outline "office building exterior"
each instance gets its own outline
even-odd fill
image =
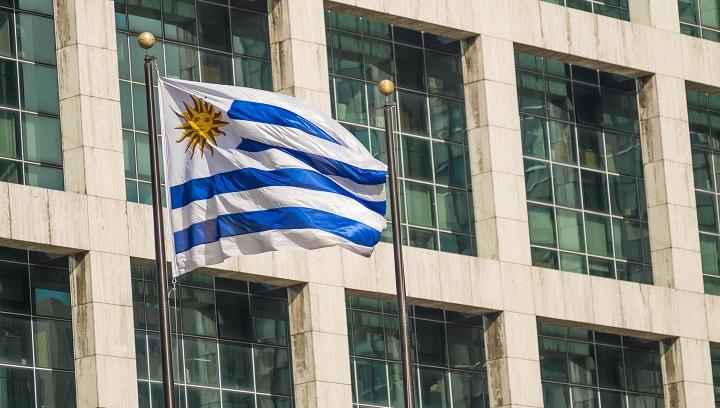
[[[408,288],[416,405],[423,408],[720,407],[720,64],[718,0],[425,0],[421,1],[345,0],[0,0],[0,407],[162,407],[157,298],[150,200],[148,129],[141,50],[135,41],[138,33],[150,30],[158,40],[152,50],[160,76],[251,87],[290,94],[335,117],[379,159],[386,160],[383,101],[375,83],[388,78],[395,82],[402,232]],[[390,228],[370,259],[337,248],[272,253],[236,258],[170,282],[176,395],[182,407],[269,408],[304,407],[401,407],[403,402]]]

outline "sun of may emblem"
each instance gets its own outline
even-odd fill
[[[182,113],[175,113],[186,122],[175,128],[183,131],[183,135],[175,142],[179,143],[187,139],[186,151],[191,149],[191,158],[194,156],[195,148],[199,148],[201,157],[203,156],[206,146],[212,155],[214,152],[213,145],[217,145],[215,138],[226,134],[218,128],[226,126],[227,122],[222,121],[222,113],[211,104],[190,94],[190,96],[194,104],[194,108],[183,102],[186,111]]]

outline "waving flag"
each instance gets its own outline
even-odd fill
[[[201,83],[163,78],[159,81],[167,195],[175,255],[173,274],[178,275],[202,266],[217,264],[229,257],[286,249],[313,249],[337,245],[366,256],[370,255],[385,226],[385,194],[386,166],[371,155],[355,137],[334,120],[308,107],[297,99],[281,94],[245,88]]]

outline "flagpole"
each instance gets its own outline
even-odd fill
[[[155,40],[154,34],[148,32],[144,32],[138,35],[138,44],[147,51],[144,60],[146,94],[149,136],[153,215],[156,266],[158,274],[157,279],[160,324],[161,352],[164,404],[164,408],[175,408],[173,371],[172,364],[172,348],[167,284],[168,280],[166,257],[159,167],[157,134],[155,116],[153,79],[152,74],[152,63],[156,57],[149,55],[149,49],[153,47]]]
[[[403,259],[402,252],[401,223],[398,199],[398,190],[396,164],[396,147],[394,137],[394,129],[392,108],[396,106],[388,97],[396,90],[393,82],[389,80],[383,80],[378,83],[378,89],[386,98],[384,106],[386,140],[387,146],[391,212],[393,236],[394,261],[398,307],[404,390],[405,408],[414,408],[411,356],[409,336],[409,326],[407,309],[406,292]]]

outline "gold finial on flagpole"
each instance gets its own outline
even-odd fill
[[[394,84],[391,80],[387,79],[383,80],[381,80],[377,85],[380,92],[382,94],[387,97],[388,96],[394,92],[395,88]]]
[[[155,42],[155,37],[152,33],[148,32],[143,32],[138,35],[137,39],[138,43],[143,49],[148,50],[154,46]]]

